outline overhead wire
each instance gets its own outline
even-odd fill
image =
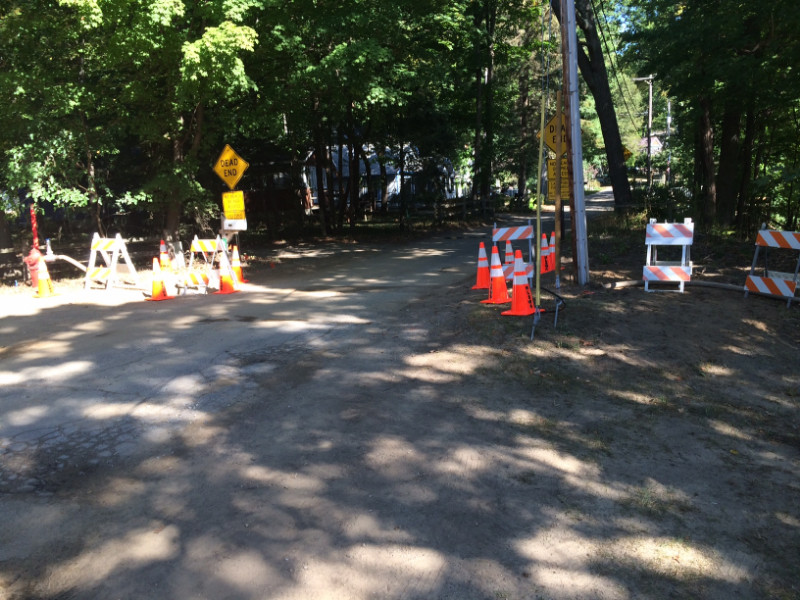
[[[594,0],[591,0],[591,6],[595,17],[595,21],[607,55],[612,69],[612,73],[630,121],[633,126],[638,128],[639,124],[633,116],[625,94],[618,76],[619,67],[613,63],[615,54],[610,51],[608,41],[601,25],[601,21],[598,15]],[[603,22],[607,24],[608,18],[604,10],[603,0],[599,0],[603,17]]]

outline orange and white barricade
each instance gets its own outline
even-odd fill
[[[754,257],[750,272],[747,277],[745,285],[745,297],[751,292],[787,299],[787,307],[790,306],[798,288],[798,275],[800,271],[800,232],[768,230],[764,225],[758,233]],[[771,249],[781,249],[799,252],[798,259],[793,273],[775,271],[768,268],[768,256]],[[756,275],[756,268],[762,247],[764,251],[764,267],[760,275]]]
[[[657,291],[649,287],[651,282],[666,283],[677,283],[679,289],[658,291],[674,291],[683,292],[685,283],[691,279],[692,271],[692,263],[690,259],[690,247],[693,243],[694,223],[688,218],[682,223],[656,223],[656,219],[651,219],[647,226],[645,243],[647,247],[646,264],[643,269],[643,279],[645,283],[645,292]],[[658,246],[667,246],[680,247],[680,261],[658,261]]]
[[[114,238],[102,238],[95,232],[92,239],[89,262],[86,270],[85,283],[85,289],[89,289],[92,283],[102,285],[106,290],[115,286],[119,287],[130,286],[138,288],[139,284],[138,275],[127,251],[126,245],[119,233]],[[119,272],[120,257],[124,263],[127,270],[126,278],[122,277]]]
[[[532,279],[534,272],[535,254],[532,241],[534,237],[534,229],[529,220],[527,225],[502,228],[493,227],[492,236],[494,244],[501,242],[506,242],[506,263],[503,267],[504,276],[506,280],[510,280],[514,278],[515,263],[511,242],[519,240],[528,240],[528,260],[525,264],[527,278]],[[508,261],[510,255],[512,258],[511,262]],[[510,253],[509,251],[510,246],[512,248]]]

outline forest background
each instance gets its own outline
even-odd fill
[[[176,237],[217,217],[223,186],[210,169],[226,142],[256,166],[285,160],[299,215],[305,194],[302,173],[312,155],[319,175],[332,166],[328,149],[337,147],[356,164],[371,147],[384,165],[402,166],[407,148],[413,148],[432,181],[447,163],[468,187],[470,200],[486,208],[500,190],[514,189],[513,208],[528,209],[536,192],[541,108],[551,117],[562,80],[558,0],[550,4],[523,0],[420,0],[331,2],[316,0],[207,0],[200,2],[169,0],[1,0],[0,15],[0,247],[11,247],[13,224],[24,217],[28,202],[89,219],[91,229],[105,231],[119,214],[144,213],[148,230]],[[581,126],[586,178],[611,183],[618,207],[640,207],[654,217],[692,216],[704,227],[747,237],[764,221],[783,229],[798,229],[800,173],[800,13],[794,0],[777,0],[766,6],[734,0],[576,0],[581,81]],[[334,204],[330,194],[319,194],[322,231],[329,232],[356,218],[359,185],[341,189],[351,201]],[[664,150],[647,158],[647,134],[664,141]],[[256,168],[241,182],[247,190],[264,184]],[[384,168],[375,189],[386,195]]]

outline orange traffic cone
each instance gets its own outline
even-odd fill
[[[549,264],[549,248],[546,234],[543,233],[541,238],[540,251],[540,273],[546,273],[550,271]]]
[[[514,252],[510,240],[507,240],[505,245],[504,258],[503,270],[506,280],[509,280],[513,278],[514,264]]]
[[[220,272],[220,289],[214,294],[229,294],[241,291],[236,287],[237,281],[235,275],[228,260],[226,252],[222,251],[219,255],[220,265],[219,274]]]
[[[39,259],[38,270],[38,290],[34,297],[41,298],[53,296],[55,295],[53,285],[48,272],[44,258],[43,257]]]
[[[250,281],[245,279],[244,278],[237,246],[234,245],[232,248],[232,261],[231,267],[235,276],[240,283],[247,283]]]
[[[150,298],[145,299],[149,301],[159,301],[171,299],[175,297],[167,295],[161,268],[159,263],[159,259],[154,257],[153,262],[152,290],[152,294]]]
[[[494,304],[502,304],[512,301],[508,295],[508,291],[502,265],[500,262],[499,252],[496,244],[492,249],[492,254],[490,274],[490,282],[489,295],[488,299],[480,301],[481,303]]]
[[[555,234],[556,233],[552,232],[550,237],[549,248],[548,250],[549,254],[549,267],[551,271],[555,271],[556,266],[555,261],[556,254],[555,253]]]
[[[536,310],[527,277],[525,264],[523,261],[521,250],[517,250],[515,260],[514,277],[512,295],[512,305],[510,310],[502,312],[501,315],[525,316],[533,314]]]
[[[169,253],[165,241],[161,239],[160,244],[160,253],[159,258],[160,266],[162,270],[170,270],[171,268]]]
[[[482,289],[489,289],[490,285],[490,271],[488,259],[486,253],[484,242],[480,242],[479,251],[476,282],[471,289],[475,290]]]

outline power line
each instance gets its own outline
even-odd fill
[[[614,54],[610,52],[608,43],[600,21],[594,0],[591,0],[591,4],[597,26],[607,55],[612,69],[612,73],[630,121],[633,127],[639,127],[633,116],[629,105],[618,76],[618,68],[614,63]],[[603,0],[600,0],[601,10],[603,14],[603,19],[607,26],[608,19],[603,4]]]

